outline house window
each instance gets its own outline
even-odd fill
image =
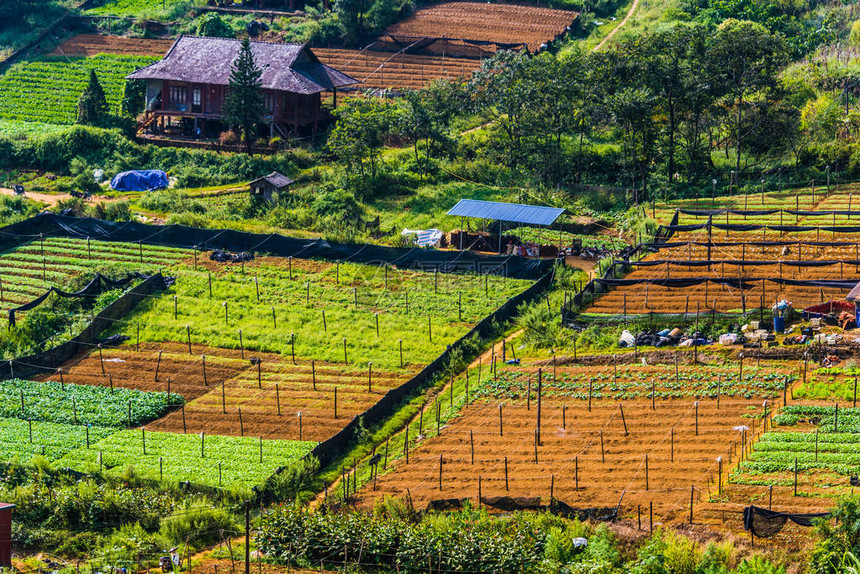
[[[273,113],[276,111],[276,107],[278,99],[277,94],[265,94],[265,108],[268,112]]]
[[[197,88],[195,88],[192,93],[192,104],[196,106],[200,106],[202,102],[202,94],[201,89]]]
[[[187,89],[183,86],[170,86],[170,100],[172,103],[183,104],[187,102]]]

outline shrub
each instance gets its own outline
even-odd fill
[[[181,542],[186,543],[195,549],[214,544],[222,540],[226,537],[234,537],[241,533],[240,526],[230,514],[222,508],[214,508],[197,504],[191,504],[172,516],[161,521],[160,533],[166,540],[175,545]]]
[[[219,137],[219,143],[223,145],[234,145],[240,143],[240,137],[234,130],[228,130],[221,133]]]
[[[518,313],[517,324],[523,331],[523,340],[527,343],[539,348],[550,348],[558,346],[560,338],[560,315],[548,308],[542,300],[531,303],[523,303],[517,308]]]
[[[197,35],[200,36],[214,37],[233,38],[235,34],[231,27],[216,13],[208,12],[200,16],[197,20]]]
[[[311,208],[319,217],[337,217],[343,220],[353,220],[360,216],[362,211],[361,207],[352,194],[342,189],[339,189],[330,184],[320,186],[316,199],[312,203]]]

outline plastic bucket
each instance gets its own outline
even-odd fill
[[[773,322],[774,320],[774,330],[778,333],[783,333],[785,329],[785,319],[782,317],[774,317]]]

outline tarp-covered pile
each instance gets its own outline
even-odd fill
[[[159,189],[167,188],[169,184],[167,176],[165,172],[160,170],[134,170],[119,173],[111,180],[110,185],[111,189],[121,191],[149,191]]]

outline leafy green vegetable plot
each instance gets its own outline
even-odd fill
[[[796,464],[799,471],[827,471],[843,475],[855,475],[860,473],[860,413],[857,409],[831,406],[809,405],[788,405],[773,422],[782,426],[794,426],[803,421],[815,425],[815,430],[799,432],[788,432],[777,430],[764,434],[755,445],[747,460],[740,464],[736,480],[741,483],[748,482],[750,474],[769,474],[783,472],[793,472]]]
[[[718,396],[777,397],[794,380],[794,376],[770,369],[748,368],[743,375],[743,380],[739,380],[737,369],[732,367],[715,367],[697,366],[694,370],[688,367],[680,368],[677,376],[673,366],[628,367],[618,367],[617,378],[612,367],[596,372],[562,370],[555,376],[549,371],[543,373],[543,388],[546,396],[563,396],[585,399],[590,395],[595,398],[629,399],[639,397],[650,397],[653,389],[655,398],[675,398],[701,396],[714,397]],[[499,398],[517,398],[525,396],[530,386],[529,381],[536,381],[536,373],[506,366],[495,378],[486,377],[475,390],[475,396]]]
[[[169,396],[163,392],[148,392],[126,389],[86,385],[64,384],[50,381],[40,382],[13,379],[0,382],[0,416],[69,424],[89,424],[110,427],[137,426],[163,416],[173,407],[183,404],[183,397],[174,393]]]
[[[25,461],[36,455],[43,455],[50,460],[58,459],[72,450],[80,448],[86,450],[88,430],[91,445],[115,432],[113,429],[95,426],[72,425],[43,422],[33,422],[17,419],[0,418],[0,451],[3,455],[4,460],[17,457]],[[32,441],[30,432],[32,427]]]
[[[109,105],[113,111],[117,110],[122,94],[126,75],[159,59],[145,56],[98,55],[89,58],[59,59],[47,59],[13,65],[0,79],[0,118],[21,121],[52,124],[71,124],[75,122],[78,99],[86,86],[90,70],[94,70],[105,91]]]
[[[184,0],[104,0],[106,1],[96,3],[96,6],[86,11],[88,14],[97,15],[130,16],[137,16],[143,14],[159,13],[164,9],[169,9]]]
[[[181,434],[124,430],[110,436],[87,449],[79,449],[69,452],[59,463],[81,471],[98,470],[100,453],[103,467],[109,474],[119,474],[131,465],[143,477],[173,481],[189,481],[195,484],[210,486],[253,486],[261,483],[280,467],[292,464],[311,451],[316,443],[305,441],[263,440],[253,437],[234,437],[213,435]]]

